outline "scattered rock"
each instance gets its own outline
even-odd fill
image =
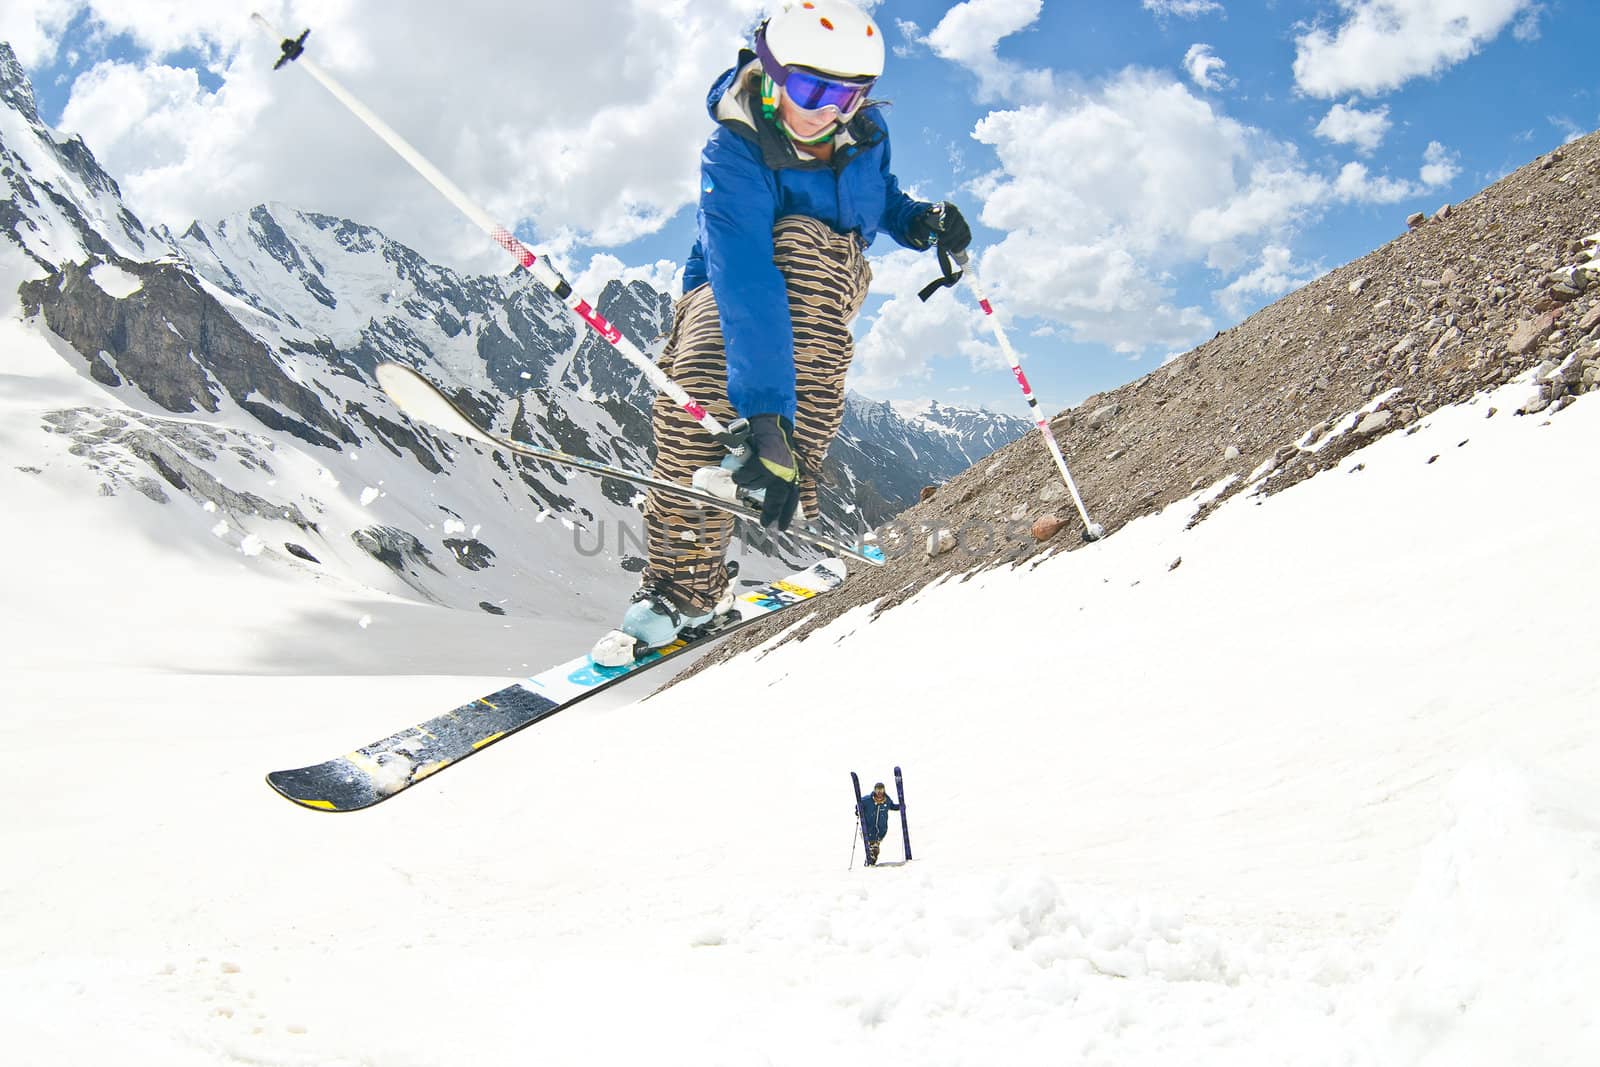
[[[937,486],[930,485],[922,488],[919,495],[919,502],[925,502],[933,498],[936,494],[937,490]]]
[[[1235,461],[1241,458],[1241,453],[1238,447],[1231,445],[1225,449],[1224,456],[1225,460],[1230,462]]]
[[[1041,489],[1038,494],[1042,502],[1051,503],[1064,499],[1067,494],[1065,487],[1060,481],[1053,480],[1046,483]]]
[[[1379,410],[1367,414],[1356,426],[1355,431],[1358,435],[1369,436],[1377,433],[1387,427],[1394,419],[1393,413],[1387,410]]]
[[[1451,326],[1437,338],[1428,353],[1428,358],[1432,359],[1444,349],[1456,343],[1462,336],[1462,331],[1455,326]]]
[[[469,571],[478,571],[491,566],[495,554],[488,546],[474,538],[446,538],[443,543],[451,552],[453,557],[458,564]]]
[[[1519,324],[1507,345],[1507,351],[1511,354],[1517,356],[1525,355],[1543,341],[1553,330],[1559,313],[1552,310]]]
[[[1040,542],[1048,540],[1056,535],[1066,524],[1064,520],[1053,514],[1048,514],[1039,518],[1032,524],[1031,533],[1035,540]]]
[[[955,548],[957,544],[957,539],[954,533],[947,529],[942,528],[929,534],[926,546],[926,554],[930,559],[947,553]]]
[[[1168,571],[1170,572],[1177,569],[1182,563],[1182,556],[1176,558],[1169,564]]]
[[[1421,226],[1427,219],[1426,213],[1420,211],[1411,214],[1407,217],[1406,221],[1409,228],[1415,229]]]
[[[1358,295],[1370,284],[1370,278],[1363,276],[1351,282],[1348,287],[1349,294]]]
[[[1113,403],[1099,408],[1089,415],[1088,424],[1090,428],[1098,429],[1104,426],[1119,413],[1120,408],[1118,404]]]
[[[1450,218],[1453,212],[1453,205],[1447,202],[1437,210],[1433,218],[1437,221],[1441,221]]]

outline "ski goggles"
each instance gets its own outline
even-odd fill
[[[827,75],[801,66],[786,66],[778,62],[766,44],[765,37],[763,33],[756,38],[756,50],[766,74],[781,87],[795,106],[807,111],[819,111],[832,106],[842,115],[849,116],[862,104],[875,83],[876,78],[850,79]]]

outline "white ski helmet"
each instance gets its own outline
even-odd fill
[[[883,73],[885,50],[881,32],[871,17],[847,0],[785,0],[758,32],[772,56],[783,67],[798,66],[849,79],[876,79]]]

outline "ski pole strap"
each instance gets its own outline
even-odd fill
[[[955,286],[961,279],[963,271],[953,263],[949,253],[942,246],[938,251],[938,257],[943,276],[931,282],[919,291],[918,295],[921,301],[925,302],[936,292],[942,288]]]

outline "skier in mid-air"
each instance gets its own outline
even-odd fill
[[[661,367],[721,421],[748,420],[748,457],[731,475],[738,486],[764,493],[762,524],[786,530],[797,515],[817,517],[816,474],[842,421],[845,377],[854,351],[850,323],[863,305],[871,273],[864,253],[880,231],[911,249],[961,253],[971,241],[970,228],[955,205],[920,202],[903,193],[890,167],[889,140],[882,109],[867,98],[885,65],[883,37],[872,18],[845,0],[789,0],[755,31],[753,52],[747,48],[711,88],[706,105],[718,125],[703,150],[697,240],[690,253]],[[726,553],[733,518],[652,491],[644,507],[649,563],[619,627],[596,644],[592,658],[601,665],[621,666],[732,609]],[[729,452],[680,407],[663,396],[654,404],[655,477],[689,485],[700,468],[716,467]]]
[[[888,811],[900,811],[900,805],[888,799],[884,782],[876,782],[870,795],[861,797],[858,802],[858,810],[866,852],[866,865],[877,865],[882,841],[888,831]]]

